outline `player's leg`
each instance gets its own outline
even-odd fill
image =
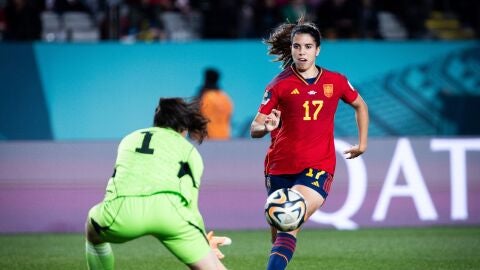
[[[267,191],[267,195],[270,195],[275,191],[279,189],[286,188],[290,188],[293,186],[294,182],[294,175],[265,175],[265,187]],[[271,226],[270,228],[271,234],[271,240],[272,244],[274,243],[277,235],[277,229]]]
[[[94,270],[99,269],[114,269],[114,255],[111,247],[109,243],[104,241],[100,235],[100,227],[92,217],[97,216],[103,203],[100,203],[93,207],[89,212],[85,227],[86,235],[86,250],[85,248],[87,264],[88,269]]]
[[[211,251],[208,254],[198,261],[194,263],[190,264],[188,264],[188,267],[193,270],[226,270],[225,266],[224,266],[214,253],[215,252]]]
[[[294,185],[292,188],[302,194],[306,202],[306,210],[305,222],[322,206],[326,199],[331,186],[333,180],[333,176],[326,172],[321,170],[313,169],[307,169],[300,174],[296,180]],[[298,230],[293,232],[296,233]]]
[[[291,188],[301,193],[306,201],[307,210],[305,218],[305,221],[319,209],[323,204],[328,193],[332,178],[328,173],[318,170],[312,169],[308,169],[303,172],[295,176],[293,187]],[[290,232],[278,232],[275,241],[273,245],[271,254],[267,269],[272,270],[285,269],[292,258],[296,248],[296,237],[301,228],[295,230]]]
[[[172,215],[170,221],[174,221],[177,227],[177,235],[172,237],[166,236],[157,236],[158,239],[182,262],[188,266],[191,270],[225,270],[225,267],[210,247],[210,246],[203,231],[197,226],[190,222],[177,220],[173,220],[177,218]]]
[[[303,196],[305,200],[306,204],[306,209],[305,222],[322,206],[325,201],[324,197],[314,190],[308,187],[301,185],[295,185],[292,189],[297,191],[301,193]]]
[[[110,243],[123,243],[145,235],[144,211],[147,200],[143,197],[122,197],[113,200],[100,203],[95,206],[90,210],[86,224],[86,235],[87,241],[86,246],[87,264],[89,269],[113,269],[114,265],[114,258]]]
[[[286,266],[291,259],[295,250],[296,242],[295,236],[288,233],[282,232],[278,232],[275,228],[271,227],[272,245],[271,251],[268,262],[267,266],[267,270],[272,270],[285,269]],[[283,188],[291,188],[295,182],[296,175],[268,175],[265,180],[268,196],[276,190]]]
[[[296,238],[297,234],[300,230],[300,228],[290,232],[278,232],[276,236],[275,242],[273,244],[272,250],[269,262],[267,268],[269,270],[276,270],[285,269],[288,264],[291,260],[295,251],[296,247]],[[307,207],[307,211],[305,219],[306,220],[319,208],[320,208],[324,201],[324,199],[319,193],[312,189],[308,187],[301,185],[296,185],[291,188],[298,191],[303,195],[306,202]]]
[[[277,236],[277,232],[278,233],[276,228],[272,226],[270,226],[271,236],[271,243],[273,244],[275,241]]]
[[[152,203],[152,211],[159,213],[158,209],[162,209],[161,214],[152,217],[148,222],[151,226],[149,233],[161,241],[170,252],[191,269],[200,270],[222,270],[226,269],[217,257],[211,248],[207,239],[199,211],[185,207],[180,197],[174,194],[162,194],[155,196],[155,202]]]

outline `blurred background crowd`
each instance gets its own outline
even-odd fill
[[[326,39],[372,39],[393,40],[416,39],[449,40],[478,38],[480,34],[480,1],[470,0],[303,0],[0,0],[0,41],[43,41],[54,42],[77,41],[118,40],[129,42],[140,41],[157,41],[168,40],[183,41],[205,39],[255,39],[265,37],[272,28],[286,20],[293,22],[303,13],[308,19],[317,23]]]

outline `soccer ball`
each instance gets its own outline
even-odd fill
[[[306,210],[306,204],[303,196],[298,192],[291,189],[284,188],[275,191],[267,198],[265,206],[265,216],[268,223],[280,231],[286,232],[296,230],[304,221]]]

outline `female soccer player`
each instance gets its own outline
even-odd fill
[[[340,99],[346,102],[355,110],[358,129],[359,144],[344,152],[349,159],[357,157],[366,151],[367,145],[368,124],[369,120],[367,105],[359,94],[342,74],[330,71],[316,65],[316,59],[320,52],[321,35],[317,27],[301,18],[296,24],[285,23],[274,30],[266,41],[269,48],[269,54],[277,56],[276,61],[282,62],[283,71],[266,87],[263,100],[256,116],[251,125],[251,136],[258,139],[275,130],[276,134],[266,156],[266,174],[265,181],[268,194],[280,188],[291,188],[300,192],[305,198],[307,206],[306,220],[321,207],[328,195],[334,175],[336,158],[334,143],[334,115]],[[285,269],[292,257],[296,246],[296,237],[299,229],[289,232],[278,232],[272,227],[272,248],[267,269]],[[280,119],[282,123],[278,127]]]
[[[200,144],[207,134],[207,121],[200,113],[200,107],[197,101],[189,103],[179,98],[162,98],[157,106],[152,127],[134,131],[122,139],[119,146],[114,172],[108,183],[104,200],[90,209],[86,225],[86,256],[88,269],[113,269],[114,257],[109,243],[121,243],[147,235],[152,235],[165,245],[176,257],[191,269],[206,270],[225,268],[218,258],[223,256],[215,247],[218,242],[209,244],[207,239],[218,240],[210,234],[206,235],[203,219],[198,208],[198,198],[200,182],[203,171],[203,161],[198,151],[185,137],[187,133]],[[213,244],[213,249],[209,246]]]

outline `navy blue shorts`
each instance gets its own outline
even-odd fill
[[[331,186],[333,181],[333,176],[325,171],[311,168],[308,168],[297,174],[273,175],[266,175],[265,180],[265,184],[268,194],[269,195],[276,190],[283,188],[290,188],[296,185],[301,185],[309,187],[316,191],[325,199],[326,199]]]

